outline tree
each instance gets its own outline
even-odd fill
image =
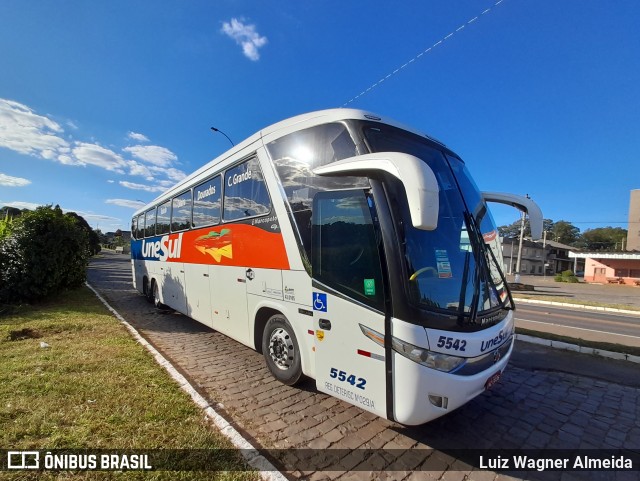
[[[63,289],[79,287],[85,280],[90,249],[88,234],[73,216],[65,215],[59,207],[45,206],[26,212],[13,222],[10,234],[0,240],[0,303],[14,303],[24,301],[31,301],[55,294]]]
[[[506,238],[519,238],[520,234],[521,223],[520,219],[507,226],[502,226],[498,227],[499,235]],[[553,229],[554,223],[551,219],[543,219],[543,231],[549,232]],[[531,237],[531,232],[530,225],[528,217],[525,220],[524,237]]]
[[[552,234],[552,238],[557,242],[568,245],[573,245],[579,240],[580,236],[580,230],[569,222],[567,221],[561,220],[554,223],[551,230]]]
[[[580,240],[580,246],[591,251],[610,250],[614,250],[617,248],[621,248],[623,240],[626,240],[627,236],[627,230],[616,226],[616,228],[608,226],[608,227],[589,229],[584,232]]]
[[[93,230],[85,219],[81,216],[74,212],[69,212],[65,215],[72,218],[81,229],[85,231],[88,236],[89,244],[89,252],[91,256],[95,255],[101,251],[100,239],[97,233]]]
[[[22,213],[22,212],[24,212],[17,208],[9,206],[5,206],[0,209],[0,217],[4,219],[11,218],[15,218],[19,217]]]
[[[95,233],[98,237],[100,244],[106,244],[108,241],[107,236],[101,231],[102,230],[98,228],[94,230]]]

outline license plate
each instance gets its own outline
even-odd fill
[[[499,371],[494,374],[486,381],[485,386],[485,390],[489,390],[490,389],[497,384],[501,376],[501,371]]]

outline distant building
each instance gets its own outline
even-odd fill
[[[628,219],[627,242],[626,251],[640,251],[640,189],[631,190],[630,196],[629,215]]]
[[[585,260],[584,280],[587,282],[605,284],[610,283],[636,285],[640,285],[640,252],[631,253],[629,252],[591,252],[589,253],[569,253],[572,258]]]
[[[584,261],[580,261],[577,265],[574,259],[570,257],[569,253],[576,250],[574,247],[550,240],[534,242],[528,239],[524,239],[523,244],[520,270],[520,274],[531,275],[553,275],[568,270],[577,271],[579,272],[584,270]],[[503,259],[507,274],[517,274],[516,270],[518,253],[519,242],[519,238],[501,238]]]
[[[123,242],[128,243],[131,241],[131,232],[129,231],[119,231],[121,230],[114,232],[108,232],[104,234],[108,244],[114,243],[117,240],[115,239],[119,237],[121,238]]]
[[[543,252],[542,243],[537,243],[524,238],[523,242],[520,269],[520,274],[531,275],[543,275]],[[502,246],[503,261],[507,274],[516,274],[519,243],[519,238],[501,238]]]
[[[630,198],[626,252],[601,252],[571,253],[570,256],[575,259],[585,259],[584,278],[586,282],[603,283],[626,284],[640,286],[640,189],[631,190]]]

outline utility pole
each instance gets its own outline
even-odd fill
[[[519,245],[516,264],[515,282],[518,283],[520,282],[520,277],[521,263],[523,243],[524,232],[525,222],[525,214],[523,211],[521,214],[521,219],[520,234]]]
[[[542,254],[543,264],[543,276],[546,281],[546,241],[547,233],[546,229],[543,233],[543,250]]]
[[[514,242],[512,237],[511,242],[510,263],[509,264],[509,274],[511,275],[513,272],[513,262],[514,246]]]

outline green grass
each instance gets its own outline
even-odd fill
[[[60,295],[58,299],[34,306],[23,306],[0,319],[0,447],[7,449],[138,449],[147,450],[160,448],[221,450],[220,462],[215,472],[178,472],[72,473],[28,473],[24,471],[0,473],[0,479],[110,479],[115,475],[120,479],[258,479],[257,473],[248,471],[238,451],[234,450],[230,442],[206,422],[203,414],[143,347],[136,342],[122,324],[112,316],[86,287]],[[40,342],[46,342],[50,347],[41,349]]]

